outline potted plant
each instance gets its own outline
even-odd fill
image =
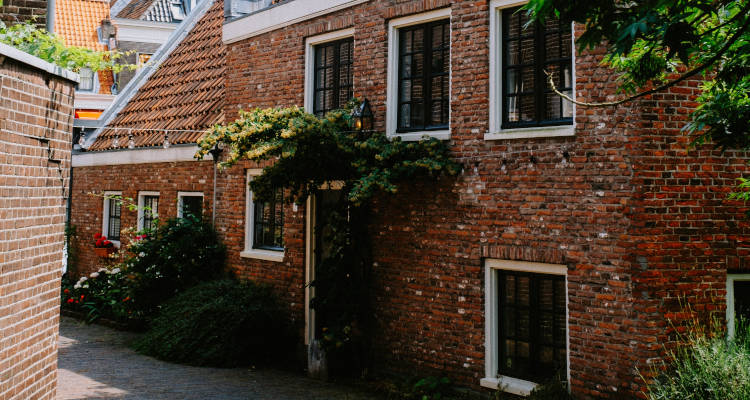
[[[94,249],[97,256],[102,257],[107,257],[115,251],[114,243],[108,240],[106,236],[104,236],[100,233],[96,233],[94,236],[95,244]]]

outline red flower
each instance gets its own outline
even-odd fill
[[[106,240],[103,242],[103,246],[106,247],[110,247],[112,244],[112,242],[108,240]]]
[[[67,303],[73,303],[74,301],[74,299],[73,298],[69,298],[67,301]]]
[[[102,234],[101,233],[97,233],[95,234],[94,235],[94,239],[98,239],[97,240],[101,238],[102,236]]]
[[[84,297],[84,295],[82,295],[81,294],[80,299],[83,299]]]
[[[68,294],[70,292],[69,289],[65,289],[64,292],[64,293]]]
[[[129,296],[127,297],[124,299],[123,298],[123,302],[126,302],[131,299],[130,298]]]

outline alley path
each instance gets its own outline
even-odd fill
[[[228,369],[202,368],[172,364],[137,354],[125,344],[135,335],[96,325],[86,325],[74,319],[62,316],[60,326],[58,388],[57,400],[82,399],[107,399],[148,400],[157,399],[234,400],[244,399],[295,400],[331,399],[336,400],[374,400],[378,398],[352,389],[309,379],[292,373],[261,369],[257,370],[245,368]]]

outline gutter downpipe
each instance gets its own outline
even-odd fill
[[[55,33],[55,4],[56,4],[55,0],[47,0],[47,17],[46,28],[47,32],[51,33]]]

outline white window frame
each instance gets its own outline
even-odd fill
[[[489,131],[484,135],[485,140],[519,139],[543,137],[562,137],[575,135],[575,128],[576,106],[572,103],[573,124],[557,126],[502,129],[502,52],[500,48],[502,44],[502,13],[503,9],[519,6],[527,3],[527,0],[492,0],[490,6],[490,50],[489,109]],[[571,35],[572,44],[571,65],[573,96],[575,99],[576,72],[575,35]]]
[[[122,191],[103,191],[103,210],[102,227],[101,234],[108,237],[108,240],[113,243],[116,247],[120,247],[120,240],[113,240],[109,239],[108,235],[109,231],[109,216],[110,212],[109,207],[109,196],[122,196]],[[121,228],[122,226],[122,204],[120,213],[121,223]]]
[[[398,123],[398,77],[399,55],[399,29],[407,27],[444,19],[450,20],[452,8],[448,7],[419,14],[393,19],[388,24],[387,96],[386,109],[386,133],[389,138],[399,137],[404,141],[417,141],[427,137],[432,137],[442,140],[449,140],[451,135],[451,108],[450,104],[452,99],[452,27],[449,21],[449,33],[450,47],[448,64],[449,68],[449,104],[448,129],[443,130],[397,133]]]
[[[537,387],[538,383],[512,377],[497,375],[499,363],[498,355],[499,345],[499,333],[497,328],[499,319],[498,300],[499,284],[496,271],[503,270],[525,272],[537,274],[558,275],[565,276],[566,308],[566,366],[567,381],[570,382],[570,362],[569,311],[567,265],[494,259],[485,259],[485,377],[480,380],[480,386],[488,388],[501,390],[519,396],[528,396],[533,389]]]
[[[305,40],[305,74],[304,97],[304,108],[306,112],[313,113],[314,109],[314,90],[315,78],[314,74],[315,52],[315,46],[326,43],[348,38],[354,38],[355,28],[348,28],[310,37]],[[354,82],[352,82],[353,91],[355,87]],[[354,55],[354,46],[353,53]]]
[[[85,93],[99,93],[100,89],[100,85],[98,77],[98,72],[93,70],[92,71],[92,87],[89,91],[89,89],[80,89],[76,88],[76,92],[77,91]]]
[[[740,274],[727,273],[726,284],[726,310],[727,332],[729,339],[734,338],[736,326],[735,315],[735,308],[734,285],[735,281],[750,281],[750,273]]]
[[[182,219],[183,215],[183,197],[200,197],[204,200],[204,196],[203,192],[178,191],[177,198],[177,217]]]
[[[246,175],[246,201],[245,232],[245,239],[244,250],[240,252],[240,256],[244,258],[258,259],[267,261],[282,262],[285,254],[285,250],[278,250],[257,249],[253,248],[254,232],[254,207],[253,194],[249,187],[249,184],[253,177],[258,176],[262,173],[262,169],[248,169]]]
[[[161,197],[159,191],[140,191],[138,194],[137,222],[137,230],[140,231],[144,228],[145,206],[145,196],[156,196],[160,198],[157,204],[157,210],[152,210],[152,214],[154,218],[158,218],[158,206],[161,201]]]

